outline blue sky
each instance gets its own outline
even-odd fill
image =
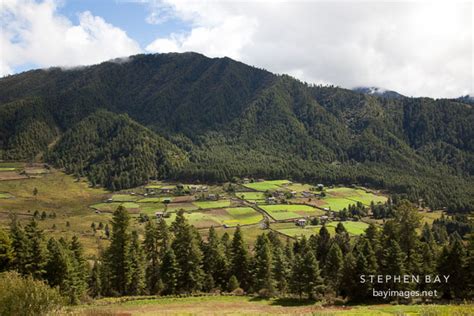
[[[116,0],[65,0],[59,8],[58,12],[67,17],[76,24],[79,22],[78,13],[86,11],[90,11],[93,15],[102,17],[108,22],[126,31],[128,35],[139,43],[143,47],[158,37],[162,37],[174,32],[189,31],[190,26],[179,19],[170,19],[158,25],[147,23],[146,19],[150,12],[149,7],[144,3],[138,1]]]
[[[108,60],[143,53],[161,53],[195,51],[210,57],[228,57],[277,73],[289,74],[304,81],[317,84],[332,84],[344,87],[373,86],[394,90],[408,96],[455,97],[474,93],[474,50],[473,27],[474,6],[472,1],[450,1],[406,0],[397,2],[348,0],[321,1],[315,0],[286,1],[278,0],[238,1],[234,0],[0,0],[0,77],[32,69],[58,66],[66,68],[95,64]]]

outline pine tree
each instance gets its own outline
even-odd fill
[[[317,252],[316,251],[318,261],[323,265],[325,264],[327,255],[328,254],[331,242],[331,238],[329,232],[326,227],[327,226],[323,225],[320,230],[319,233]]]
[[[73,261],[75,277],[75,284],[76,290],[79,296],[86,292],[87,288],[87,280],[89,276],[89,268],[86,260],[84,257],[84,253],[83,248],[77,236],[73,236],[70,244],[69,248],[72,253],[72,257]]]
[[[357,276],[357,263],[355,258],[351,251],[349,252],[344,259],[344,264],[342,273],[341,288],[341,294],[345,297],[353,298],[357,297],[360,283]]]
[[[468,273],[467,269],[468,267],[466,259],[466,250],[464,245],[460,238],[452,238],[450,245],[444,247],[440,259],[438,266],[438,274],[443,275],[449,275],[449,282],[440,284],[442,285],[443,296],[446,298],[463,298],[466,292],[466,286]]]
[[[25,231],[19,222],[17,222],[16,218],[13,218],[10,229],[10,234],[12,242],[12,246],[14,251],[15,256],[14,256],[12,265],[20,274],[25,275],[27,274],[26,265],[30,256],[29,251],[30,253],[29,241],[27,238]]]
[[[396,240],[391,240],[388,248],[384,250],[383,265],[381,270],[382,274],[389,275],[404,275],[406,270],[405,269],[405,255]],[[402,290],[405,286],[404,284],[395,282],[390,282],[385,284],[386,287],[395,290]]]
[[[113,214],[112,223],[112,233],[110,245],[105,254],[105,263],[109,272],[110,280],[110,290],[119,294],[123,295],[127,294],[127,286],[130,284],[132,275],[130,252],[131,240],[129,229],[130,223],[130,218],[128,212],[120,205]]]
[[[140,295],[144,293],[145,285],[145,256],[139,240],[138,233],[134,230],[131,237],[130,254],[130,273],[131,277],[127,288],[128,288],[127,293],[130,295]]]
[[[273,271],[275,280],[276,282],[276,286],[280,294],[285,294],[288,290],[288,279],[291,272],[291,267],[287,257],[285,253],[281,247],[277,247],[274,251],[274,267]]]
[[[229,276],[229,264],[227,256],[226,258],[225,247],[221,243],[213,227],[212,226],[209,230],[208,242],[203,245],[203,251],[204,255],[203,264],[204,271],[209,275],[211,275],[215,286],[219,286],[222,290],[226,287]]]
[[[343,256],[342,252],[337,243],[333,243],[330,248],[327,259],[325,267],[325,274],[327,282],[332,289],[337,294],[338,294],[343,271]]]
[[[255,255],[253,265],[253,290],[257,292],[261,290],[266,290],[267,294],[273,295],[275,288],[275,281],[273,275],[273,264],[272,251],[268,237],[264,234],[258,236],[256,242],[254,251]]]
[[[102,292],[102,288],[100,272],[100,264],[98,261],[94,261],[94,263],[89,280],[89,295],[94,298],[100,297],[100,296]]]
[[[35,278],[40,279],[45,272],[44,267],[46,264],[46,252],[44,247],[43,234],[42,230],[39,229],[37,222],[33,219],[25,228],[25,232],[28,246],[29,250],[28,253],[28,257],[24,267],[26,272],[31,275]]]
[[[232,252],[231,265],[231,270],[233,275],[237,278],[241,286],[246,292],[249,288],[250,282],[248,274],[249,268],[249,257],[245,243],[242,234],[240,226],[237,226],[233,236],[231,248]]]
[[[145,235],[143,245],[144,250],[146,254],[146,275],[147,287],[150,294],[157,294],[160,290],[158,286],[160,278],[159,272],[160,262],[159,250],[160,252],[159,243],[159,239],[157,226],[154,221],[151,220],[146,223],[145,228]]]
[[[232,275],[229,280],[227,286],[227,290],[230,292],[232,292],[240,287],[240,285],[235,275]]]
[[[312,298],[313,299],[324,292],[325,288],[323,284],[323,280],[320,275],[320,271],[318,262],[312,251],[310,251],[305,253],[302,258],[298,253],[295,257],[294,263],[292,269],[291,278],[291,282],[292,290],[300,296],[301,299],[302,294],[307,294],[308,298]]]
[[[9,236],[5,231],[4,229],[0,228],[0,272],[6,271],[11,265],[13,263],[14,257],[12,242]]]
[[[166,249],[162,260],[161,273],[161,279],[164,287],[163,292],[165,294],[176,294],[178,289],[178,278],[180,274],[180,270],[174,252],[171,248]]]
[[[178,289],[186,293],[190,293],[201,290],[205,274],[202,268],[202,262],[203,256],[199,245],[198,234],[193,226],[190,226],[187,222],[182,211],[179,211],[175,221],[173,224],[173,229],[175,233],[175,238],[172,245],[179,266]]]

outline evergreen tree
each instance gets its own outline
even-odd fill
[[[130,223],[130,216],[124,207],[119,206],[113,214],[112,223],[112,232],[110,245],[105,254],[105,261],[110,279],[110,290],[121,295],[127,294],[127,288],[131,281],[132,275],[131,260],[130,256],[131,240],[129,229]]]
[[[134,230],[131,237],[130,254],[130,273],[131,277],[128,285],[128,289],[127,293],[130,295],[140,295],[144,293],[145,285],[145,256],[139,240],[138,233]]]
[[[273,271],[275,280],[276,282],[276,286],[280,294],[285,294],[288,290],[288,281],[291,271],[291,266],[285,253],[282,247],[277,247],[274,251],[274,267]]]
[[[89,295],[94,298],[100,297],[100,296],[102,292],[102,287],[100,273],[100,265],[98,261],[94,261],[94,263],[89,280]]]
[[[352,253],[353,252],[349,252],[344,259],[344,264],[342,273],[341,288],[341,293],[344,297],[355,298],[358,296],[358,292],[360,284],[357,273],[357,264],[356,259]]]
[[[150,294],[157,294],[160,289],[158,288],[160,277],[159,273],[160,261],[159,250],[160,252],[159,243],[159,239],[157,227],[156,223],[151,220],[146,223],[145,228],[145,235],[143,245],[144,250],[146,254],[146,275],[147,287]]]
[[[232,274],[236,277],[240,284],[243,289],[247,291],[249,288],[250,282],[248,274],[249,268],[249,258],[248,253],[242,234],[240,226],[237,226],[233,236],[231,248],[232,252],[231,264],[231,268]]]
[[[229,280],[227,285],[227,289],[229,292],[233,292],[235,290],[240,287],[240,285],[235,275],[232,275]]]
[[[13,251],[14,249],[14,257],[12,265],[20,274],[25,275],[27,274],[26,265],[30,256],[29,251],[30,253],[29,241],[27,238],[25,231],[21,224],[14,218],[13,218],[10,229]]]
[[[179,211],[173,226],[175,238],[172,245],[179,266],[178,289],[186,293],[191,293],[195,291],[199,291],[203,286],[204,274],[202,267],[202,261],[203,257],[198,240],[198,234],[193,226],[190,226],[187,222],[182,211]]]
[[[229,275],[229,264],[228,259],[225,252],[225,247],[221,243],[213,227],[212,226],[209,230],[208,242],[203,246],[203,251],[204,255],[203,264],[204,271],[209,275],[211,275],[215,286],[219,286],[223,290],[226,286],[228,281]]]
[[[14,257],[12,242],[9,235],[6,233],[4,229],[0,228],[0,272],[6,271],[11,265],[13,263]]]
[[[39,228],[37,222],[33,219],[25,228],[25,232],[27,241],[28,248],[28,257],[24,267],[26,272],[31,275],[35,278],[40,279],[45,272],[44,267],[46,264],[46,252],[44,247],[43,232]]]
[[[325,267],[325,278],[328,284],[333,291],[338,294],[343,272],[343,265],[344,265],[342,252],[337,243],[332,243],[328,255]]]
[[[298,294],[301,298],[303,294],[307,294],[308,298],[316,298],[316,296],[323,293],[324,291],[323,279],[320,275],[319,265],[317,260],[312,251],[308,251],[302,258],[298,253],[295,257],[291,277],[291,282],[293,291]]]
[[[331,243],[331,238],[329,232],[326,227],[327,226],[323,225],[320,230],[319,233],[317,252],[316,251],[318,261],[323,265],[325,264],[327,255],[328,254]]]
[[[273,264],[272,251],[268,237],[264,234],[258,236],[256,242],[254,251],[255,253],[253,264],[253,290],[257,292],[264,289],[271,295],[274,293],[275,287],[275,281],[273,275]]]
[[[404,275],[406,271],[405,268],[405,255],[396,240],[391,240],[388,248],[384,250],[383,263],[381,273],[387,275]],[[406,287],[404,284],[397,282],[390,282],[385,284],[386,288],[389,288],[393,290],[402,290]]]
[[[447,298],[464,298],[466,291],[466,284],[469,273],[467,270],[468,267],[466,259],[466,250],[462,241],[458,238],[453,238],[449,246],[444,247],[438,266],[438,273],[441,275],[449,275],[449,282],[440,284],[443,292],[443,296]]]
[[[161,273],[161,278],[163,285],[163,294],[176,294],[178,289],[178,278],[180,274],[180,270],[173,250],[170,247],[165,250],[164,255],[162,260]]]

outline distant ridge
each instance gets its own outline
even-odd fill
[[[429,206],[461,211],[473,210],[474,202],[474,110],[458,100],[404,97],[396,92],[373,88],[360,88],[356,91],[334,87],[307,85],[287,75],[280,76],[227,58],[209,58],[197,53],[140,55],[81,68],[34,70],[0,79],[0,160],[32,160],[39,156],[70,173],[87,176],[92,183],[116,190],[144,183],[151,178],[179,179],[183,181],[231,181],[235,177],[288,178],[308,182],[331,184],[359,184],[389,190],[396,195],[416,201],[422,198]]]

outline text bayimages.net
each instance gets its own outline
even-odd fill
[[[448,283],[450,275],[360,275],[360,283],[383,284],[412,284],[416,283],[433,284]],[[387,289],[380,290],[374,287],[372,290],[372,296],[386,299],[392,297],[410,298],[415,297],[438,297],[438,290],[400,290],[402,289],[394,290],[389,288]]]

